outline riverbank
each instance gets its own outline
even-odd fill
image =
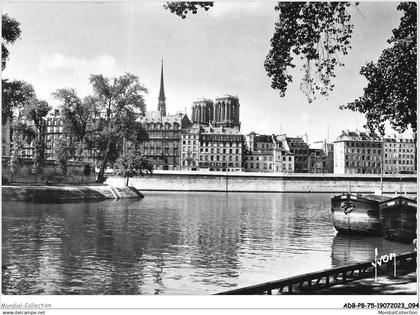
[[[91,185],[85,186],[81,185],[75,186],[65,186],[59,185],[55,186],[35,185],[22,185],[18,186],[2,186],[2,201],[25,201],[50,203],[59,202],[86,201],[94,200],[117,199],[122,199],[143,198],[144,196],[134,187],[117,186],[97,185]]]
[[[373,193],[379,189],[380,185],[380,178],[378,175],[344,174],[296,174],[256,173],[238,172],[230,173],[194,171],[187,172],[179,171],[157,171],[152,174],[139,177],[130,178],[130,185],[142,191],[187,191],[210,192],[271,192],[275,193],[282,192],[317,192],[340,193],[351,191],[357,193]],[[417,193],[417,177],[414,175],[385,175],[383,178],[383,192],[387,194],[393,194],[399,192],[413,194]],[[105,183],[112,185],[117,185],[123,181],[122,177],[110,175]]]

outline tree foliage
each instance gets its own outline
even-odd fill
[[[54,149],[55,167],[58,174],[63,176],[67,174],[68,167],[67,166],[67,162],[69,158],[69,148],[68,143],[69,142],[64,139],[60,139],[57,143]]]
[[[268,75],[272,80],[271,87],[280,91],[280,96],[284,97],[288,84],[294,81],[289,71],[297,66],[293,56],[298,56],[303,61],[304,76],[301,83],[301,89],[307,96],[310,102],[315,98],[317,93],[326,95],[335,88],[332,80],[335,76],[335,70],[337,66],[343,66],[339,56],[348,54],[353,27],[348,9],[351,4],[347,2],[279,2],[275,8],[279,13],[279,19],[275,26],[274,34],[271,40],[271,48],[266,58],[264,66]]]
[[[27,106],[31,100],[35,97],[35,93],[32,85],[24,81],[15,80],[11,81],[6,79],[2,79],[2,125],[6,124],[7,120],[13,121],[14,111],[17,110],[21,110]]]
[[[117,129],[117,120],[128,113],[132,113],[134,115],[144,113],[146,107],[143,95],[148,90],[140,84],[138,77],[129,73],[127,73],[119,77],[111,79],[106,78],[102,75],[91,75],[90,80],[94,92],[93,97],[99,109],[106,112],[106,119],[103,134],[106,138],[107,142],[98,178],[99,183],[104,180],[104,173],[112,142],[115,137]]]
[[[32,169],[32,173],[38,176],[38,175],[42,175],[44,170],[45,152],[46,145],[44,137],[39,137],[35,139],[34,144],[33,164]]]
[[[85,148],[85,140],[88,133],[90,125],[92,121],[92,117],[94,117],[97,112],[96,107],[96,102],[94,98],[90,96],[84,98],[83,100],[78,97],[76,91],[73,89],[68,89],[59,89],[53,93],[53,97],[61,101],[60,112],[61,110],[61,116],[63,123],[63,132],[68,133],[71,139],[74,137],[77,143],[75,146],[77,149],[77,156],[79,159],[83,159],[83,152]],[[73,144],[68,141],[68,145],[70,146]]]
[[[32,98],[31,100],[24,109],[24,114],[27,119],[33,121],[39,137],[43,136],[44,120],[51,108],[46,101],[35,99],[37,98]]]
[[[36,175],[41,175],[43,172],[45,158],[45,154],[46,144],[44,134],[44,119],[47,115],[51,108],[46,101],[39,100],[35,98],[32,98],[28,105],[24,110],[24,114],[28,120],[32,120],[36,129],[37,136],[34,142],[34,150],[33,159],[34,163],[32,169],[32,173]]]
[[[95,127],[96,132],[90,134],[86,139],[86,147],[90,150],[99,150],[97,159],[104,158],[104,157],[108,147],[108,162],[114,163],[124,150],[124,142],[129,142],[133,145],[133,149],[137,149],[140,142],[148,140],[148,134],[140,122],[136,121],[136,117],[131,111],[123,111],[121,115],[116,119],[113,127],[109,128],[104,120],[98,122]],[[108,146],[109,139],[110,141]]]
[[[32,128],[26,124],[22,122],[18,122],[11,125],[12,131],[12,139],[13,145],[10,160],[9,162],[10,172],[13,176],[18,170],[22,166],[21,159],[25,143],[29,144],[35,139],[36,135],[36,131]]]
[[[363,96],[340,108],[364,113],[367,121],[366,127],[373,131],[377,128],[383,135],[385,122],[389,121],[392,128],[399,132],[403,132],[410,127],[416,132],[417,128],[417,113],[416,109],[417,105],[417,4],[414,2],[403,2],[398,6],[398,10],[404,11],[404,15],[401,19],[399,27],[393,30],[393,35],[388,41],[391,46],[383,51],[377,63],[370,62],[361,68],[360,72],[368,81],[367,87],[364,90]]]
[[[8,45],[13,44],[19,37],[20,39],[21,32],[20,27],[20,23],[6,14],[3,14],[2,17],[2,70],[4,70],[9,56],[9,51],[7,47]]]
[[[213,2],[168,2],[162,6],[166,9],[170,10],[173,13],[179,16],[183,19],[185,19],[188,13],[197,14],[197,13],[200,8],[206,10],[204,11],[208,11],[213,5]]]
[[[136,116],[133,112],[129,111],[124,111],[125,113],[116,118],[115,126],[116,126],[115,130],[119,137],[132,142],[136,144],[137,143],[145,141],[149,139],[148,132],[144,128],[140,122],[136,121]]]
[[[117,175],[123,176],[126,180],[125,186],[128,186],[128,181],[130,177],[148,174],[151,174],[153,170],[152,166],[147,159],[146,159],[138,152],[133,151],[126,155],[127,156],[122,156],[118,158],[114,165],[114,169]]]

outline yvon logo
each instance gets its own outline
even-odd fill
[[[391,253],[388,255],[383,255],[378,258],[378,250],[379,249],[375,248],[375,261],[371,263],[372,265],[375,269],[375,282],[377,282],[377,268],[383,264],[381,263],[387,263],[392,260],[393,260],[394,264],[394,277],[396,277],[396,255],[395,253]]]

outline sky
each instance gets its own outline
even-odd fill
[[[346,65],[336,71],[335,90],[326,98],[320,96],[311,104],[300,90],[300,81],[303,75],[299,67],[292,72],[294,82],[289,85],[285,98],[280,97],[279,92],[271,88],[271,81],[264,70],[264,60],[270,48],[270,42],[279,13],[274,10],[275,2],[215,2],[214,7],[207,12],[202,11],[183,19],[165,10],[160,2],[3,2],[2,10],[21,23],[22,37],[10,47],[10,57],[2,77],[27,81],[34,86],[38,98],[47,100],[53,107],[59,105],[50,94],[59,88],[75,88],[81,98],[92,92],[88,80],[90,74],[102,74],[114,78],[126,72],[136,74],[149,93],[145,96],[147,110],[156,110],[159,90],[161,58],[164,58],[164,75],[167,113],[186,112],[190,117],[192,102],[201,97],[213,99],[224,94],[238,95],[240,102],[241,131],[246,134],[252,131],[263,134],[284,133],[291,136],[308,136],[309,143],[326,139],[333,142],[344,130],[361,130],[365,122],[364,115],[339,108],[361,96],[368,81],[360,74],[360,67],[370,61],[376,62],[392,34],[392,29],[398,27],[402,13],[396,9],[399,2],[363,2],[350,10],[355,27],[352,39],[352,48],[350,54],[340,59]]]

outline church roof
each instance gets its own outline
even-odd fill
[[[240,131],[234,128],[226,128],[221,126],[217,127],[207,126],[203,126],[203,133],[206,134],[223,134],[242,135],[240,132]]]

